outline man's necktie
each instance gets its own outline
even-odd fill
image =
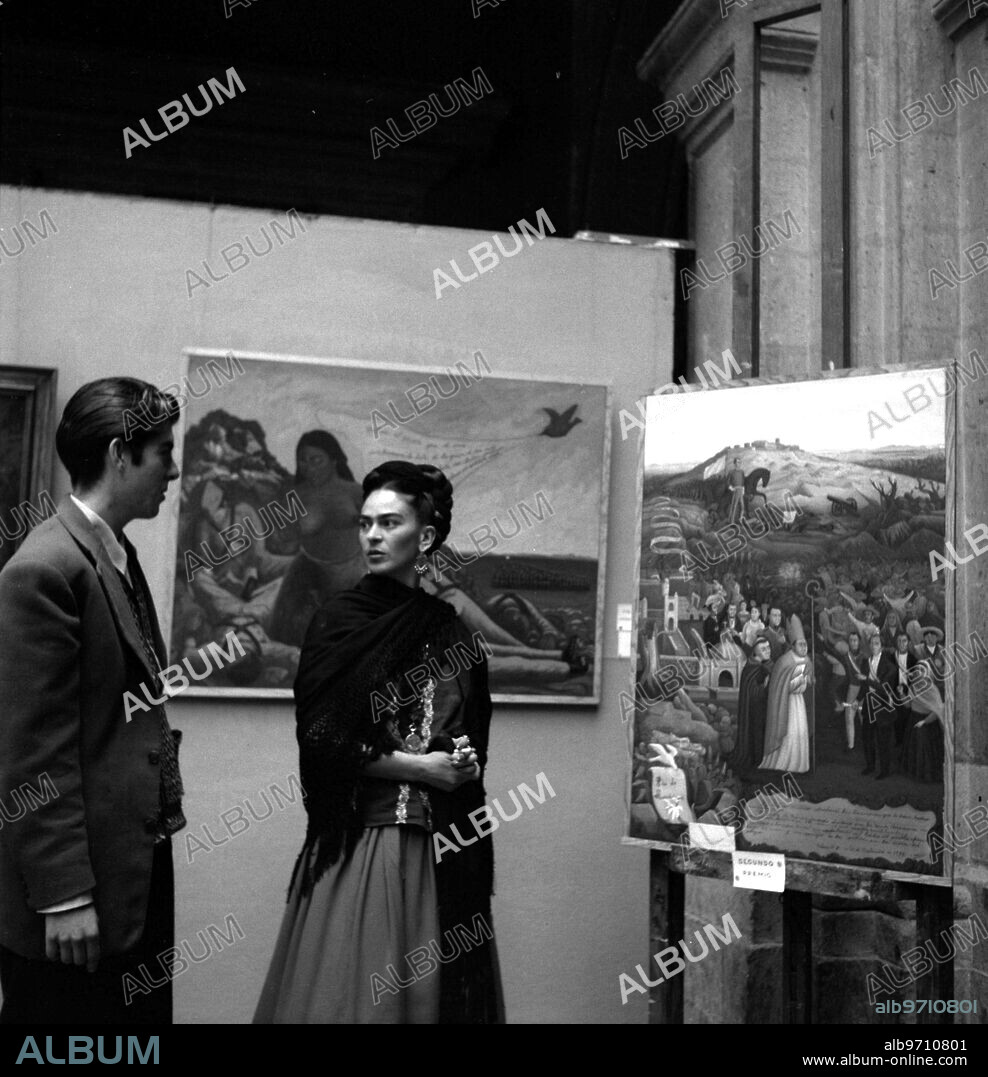
[[[160,812],[155,840],[160,841],[186,826],[186,822],[181,805],[183,790],[178,760],[178,741],[181,733],[171,731],[163,704],[160,708],[159,791]],[[151,666],[156,672],[160,672],[160,661],[155,648],[153,623],[150,613],[151,599],[143,584],[143,575],[132,549],[128,554],[128,568],[133,584],[122,577],[133,616],[140,634],[145,654]]]

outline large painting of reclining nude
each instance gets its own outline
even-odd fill
[[[635,655],[631,693],[623,699],[631,759],[629,836],[666,848],[751,849],[936,878],[949,873],[949,842],[944,841],[945,780],[952,778],[951,674],[984,644],[951,639],[952,587],[962,584],[960,560],[952,543],[948,465],[954,368],[889,372],[650,397],[645,415]]]
[[[472,655],[486,654],[494,700],[586,704],[599,701],[609,424],[608,384],[547,381],[501,374],[480,351],[431,368],[190,349],[186,376],[173,389],[184,400],[181,491],[170,638],[172,663],[179,662],[194,691],[241,696],[289,695],[308,621],[331,593],[353,585],[366,571],[357,538],[362,476],[392,458],[433,464],[444,470],[455,488],[452,531],[422,584],[453,605],[473,636]]]

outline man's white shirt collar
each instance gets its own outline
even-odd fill
[[[129,580],[127,553],[103,518],[74,494],[69,494],[72,500],[89,521],[103,545],[114,567]]]

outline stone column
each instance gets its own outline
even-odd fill
[[[981,660],[956,676],[955,711],[955,812],[959,839],[969,843],[957,850],[955,865],[954,932],[976,933],[975,916],[988,928],[988,791],[988,662]],[[958,268],[973,271],[963,252],[978,242],[988,242],[988,96],[959,108],[956,115],[958,184],[956,248],[950,254]],[[985,461],[988,456],[988,379],[982,378],[957,390],[958,450],[954,475],[957,534],[977,523],[988,522],[988,483],[985,476]],[[939,0],[931,6],[942,30],[952,43],[954,76],[966,80],[969,72],[976,67],[988,81],[988,5],[960,0]],[[988,559],[978,558],[958,568],[955,609],[955,639],[964,643],[976,632],[988,646]],[[988,274],[958,285],[950,294],[956,305],[956,357],[966,361],[973,350],[988,356]],[[955,999],[979,999],[979,1014],[954,1018],[959,1023],[983,1023],[988,1006],[988,943],[982,937],[963,950],[959,940],[955,962]],[[966,812],[971,824],[962,822]]]

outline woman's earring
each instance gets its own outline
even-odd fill
[[[425,576],[429,569],[429,564],[424,554],[425,553],[419,553],[414,564],[414,570],[420,577]]]

